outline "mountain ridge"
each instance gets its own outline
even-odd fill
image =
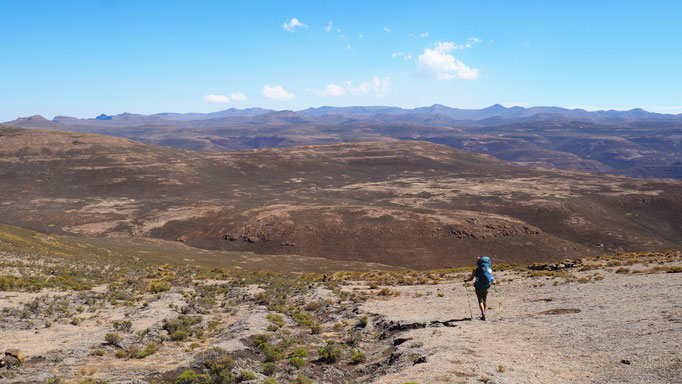
[[[557,107],[504,107],[498,104],[479,110],[457,109],[436,104],[412,109],[379,106],[359,107],[320,107],[301,111],[256,109],[230,109],[210,114],[181,114],[139,115],[128,113],[91,119],[80,119],[58,115],[51,121],[39,116],[16,119],[6,125],[28,128],[94,133],[128,138],[141,142],[192,150],[217,151],[368,141],[407,140],[423,140],[495,156],[506,161],[532,166],[542,166],[620,174],[634,177],[673,178],[682,179],[682,115],[669,115],[650,113],[642,110],[590,112],[578,109],[571,110]]]
[[[553,106],[535,106],[527,108],[519,106],[505,107],[500,104],[494,104],[490,106],[478,109],[465,109],[449,107],[441,104],[412,108],[406,108],[390,106],[358,106],[338,107],[330,106],[312,107],[291,112],[304,116],[345,115],[358,115],[362,116],[382,114],[387,115],[429,114],[443,115],[458,120],[481,120],[495,116],[511,118],[530,117],[537,114],[552,114],[562,118],[576,119],[596,117],[607,118],[673,119],[682,119],[682,114],[669,114],[650,112],[640,108],[635,108],[628,110],[599,110],[589,111],[579,108],[572,109]],[[256,116],[274,112],[283,112],[288,110],[277,110],[260,108],[228,109],[206,113],[181,113],[165,112],[146,115],[126,112],[113,115],[102,114],[94,118],[80,118],[69,116],[56,115],[51,121],[55,122],[76,120],[85,121],[101,120],[106,121],[111,120],[136,118],[157,118],[172,121],[208,120],[214,118],[244,116]],[[11,126],[13,122],[23,118],[2,123]],[[43,117],[38,114],[32,117]]]

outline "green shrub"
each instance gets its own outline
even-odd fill
[[[297,357],[293,357],[289,359],[289,364],[299,369],[305,364],[305,361],[301,358]]]
[[[280,382],[273,378],[268,378],[264,380],[262,384],[280,384]]]
[[[366,356],[364,353],[354,350],[352,350],[351,353],[351,359],[353,363],[358,364],[366,361]]]
[[[264,375],[269,376],[273,374],[276,368],[276,365],[272,362],[265,362],[262,367],[263,373]]]
[[[235,379],[231,371],[236,367],[236,364],[226,351],[217,347],[215,347],[198,354],[193,363],[193,366],[200,367],[210,380],[206,383],[233,383]]]
[[[270,336],[266,334],[259,334],[253,336],[252,340],[256,347],[263,349],[263,346],[269,343],[270,339]]]
[[[172,333],[171,332],[170,338],[171,340],[176,341],[183,341],[188,339],[189,335],[186,331],[179,330]]]
[[[170,285],[167,281],[159,280],[153,280],[149,283],[148,287],[148,291],[155,294],[158,293],[170,290]]]
[[[312,381],[309,379],[302,375],[298,375],[297,378],[292,381],[291,384],[312,384]]]
[[[119,346],[119,345],[122,340],[122,339],[118,334],[109,332],[105,336],[105,343],[111,345],[115,346]]]
[[[289,357],[307,357],[308,352],[307,351],[305,348],[297,348],[296,350],[292,351],[289,355]]]
[[[191,317],[193,316],[179,315],[176,319],[172,320],[164,319],[162,328],[170,334],[172,340],[186,340],[191,335],[200,335],[201,331],[195,329],[194,326],[200,323],[202,320],[201,316]]]
[[[202,375],[198,374],[192,370],[186,370],[176,379],[175,384],[209,384],[209,377],[206,375]]]
[[[277,314],[269,314],[268,316],[267,314],[267,319],[271,321],[272,323],[278,327],[282,327],[286,324],[285,323],[282,316]]]
[[[134,357],[138,359],[142,359],[157,352],[156,347],[152,344],[148,344],[145,349],[136,354]]]
[[[255,335],[252,339],[255,345],[265,353],[264,362],[273,362],[281,360],[286,349],[290,345],[290,341],[285,340],[278,345],[274,345],[270,343],[270,336],[266,334],[262,334],[260,335]]]
[[[132,328],[132,321],[130,320],[116,320],[118,321],[114,321],[113,326],[115,330],[123,332],[130,332]]]
[[[257,379],[257,377],[253,372],[246,370],[242,369],[236,378],[235,379],[237,383],[245,381],[253,380]]]
[[[319,349],[320,359],[328,363],[332,363],[336,362],[340,359],[342,351],[335,343],[336,342],[329,340],[325,346]]]

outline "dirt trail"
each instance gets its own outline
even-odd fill
[[[400,333],[399,337],[414,339],[399,346],[397,352],[427,357],[425,363],[417,364],[378,379],[375,383],[391,383],[411,381],[422,383],[471,383],[485,381],[499,383],[539,382],[604,383],[664,383],[682,377],[682,353],[678,338],[682,331],[682,298],[679,293],[682,286],[682,274],[642,274],[624,275],[601,271],[603,280],[582,284],[577,282],[553,286],[549,280],[541,286],[532,287],[543,279],[517,279],[499,284],[504,318],[501,320],[494,292],[489,295],[488,321],[479,321],[474,294],[470,291],[475,321],[451,321],[448,327],[428,327]],[[385,301],[372,301],[363,305],[362,310],[403,323],[461,320],[469,317],[464,288],[459,284],[444,284],[432,287],[400,287],[401,296]],[[510,278],[515,274],[499,274],[497,278]],[[433,294],[416,297],[415,293],[425,294],[429,290]],[[443,297],[437,296],[436,291],[445,293]]]

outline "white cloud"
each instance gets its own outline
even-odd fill
[[[352,46],[349,44],[348,43],[346,47],[347,49],[348,50],[352,50]]]
[[[412,58],[412,54],[410,53],[396,52],[398,53],[394,53],[390,56],[393,58],[396,58],[401,57],[405,60],[411,60]]]
[[[469,44],[470,43],[481,43],[484,41],[480,39],[475,37],[471,37],[467,40]]]
[[[420,37],[424,38],[429,36],[429,33],[425,32],[423,33],[422,34],[421,32]]]
[[[331,22],[333,21],[329,21],[328,25],[325,28],[325,30],[328,34],[331,31],[333,23]]]
[[[306,89],[306,91],[314,94],[323,98],[328,97],[338,97],[346,95],[346,90],[341,86],[334,84],[327,84],[324,90],[318,90]]]
[[[243,101],[247,99],[247,96],[240,92],[236,92],[238,93],[231,93],[230,96],[232,100],[239,101]]]
[[[372,88],[377,94],[377,96],[382,96],[389,91],[390,82],[390,78],[386,77],[382,80],[377,76],[375,76],[372,81]]]
[[[383,28],[385,32],[389,33],[392,31],[387,27],[385,27]]]
[[[284,29],[289,32],[293,32],[294,31],[296,27],[302,27],[307,28],[308,26],[307,25],[302,23],[296,18],[293,18],[287,22],[284,23],[283,26]]]
[[[366,81],[361,83],[356,86],[350,82],[346,82],[346,86],[349,91],[355,95],[366,95],[373,91],[377,97],[382,97],[389,92],[390,82],[390,77],[384,77],[384,79],[380,79],[377,75],[370,81]]]
[[[453,50],[460,50],[466,48],[466,46],[465,45],[461,45],[455,44],[451,42],[440,42],[440,41],[434,44],[434,50],[439,51],[437,52],[445,53],[449,52]]]
[[[369,92],[370,88],[370,83],[368,82],[364,82],[356,86],[352,85],[352,83],[350,82],[346,82],[346,85],[348,89],[352,94],[357,95],[365,95]]]
[[[440,80],[462,79],[469,80],[473,80],[479,77],[479,69],[471,68],[453,57],[450,52],[457,49],[462,49],[462,46],[449,42],[437,42],[433,49],[426,48],[423,54],[419,55],[418,62],[420,69],[424,74],[435,77]]]
[[[266,84],[263,89],[262,94],[267,98],[275,100],[284,101],[289,101],[295,99],[295,95],[284,90],[281,85],[277,85],[272,87]]]
[[[227,96],[221,95],[208,94],[203,97],[203,100],[207,102],[216,103],[229,103],[230,99]]]

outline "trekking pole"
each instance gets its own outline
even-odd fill
[[[503,316],[502,315],[501,304],[499,299],[499,295],[496,286],[496,284],[493,284],[497,299],[498,302],[498,306],[500,314],[500,316],[501,320]]]
[[[472,308],[471,310],[470,300],[468,294],[468,282],[465,282],[465,290],[467,298],[468,305],[470,314],[470,319],[473,319]]]

